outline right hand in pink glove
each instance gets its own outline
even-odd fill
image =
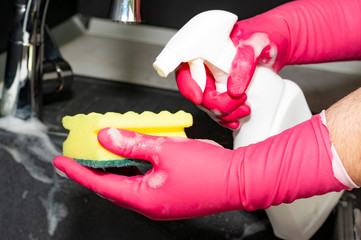
[[[327,0],[300,0],[285,4],[255,17],[237,22],[234,27],[230,37],[238,50],[233,62],[227,82],[227,98],[219,99],[212,97],[220,93],[203,94],[202,90],[192,78],[186,65],[181,65],[176,74],[178,86],[181,93],[192,102],[205,108],[224,126],[234,129],[239,119],[249,114],[240,98],[244,98],[244,94],[252,78],[257,65],[271,68],[277,72],[284,66],[288,64],[298,64],[361,59],[361,46],[359,42],[361,38],[361,32],[353,29],[361,29],[361,16],[359,12],[361,8],[361,1]]]
[[[239,118],[240,119],[249,115],[251,111],[250,107],[245,103],[248,95],[244,94],[238,98],[234,98],[227,92],[218,92],[216,87],[214,78],[211,72],[206,67],[206,87],[203,93],[196,82],[192,78],[188,63],[182,63],[176,71],[176,76],[178,87],[183,96],[190,100],[209,115],[214,120],[224,127],[232,129],[238,129],[240,126]]]
[[[327,127],[322,124],[320,116],[316,115],[310,120],[262,142],[232,151],[210,143],[189,139],[160,137],[145,135],[125,130],[120,130],[112,128],[101,130],[98,135],[99,143],[110,151],[129,158],[143,159],[153,163],[153,168],[144,175],[140,175],[128,177],[94,170],[84,167],[69,158],[59,156],[54,159],[54,165],[68,176],[88,188],[121,206],[133,210],[153,219],[164,220],[191,218],[230,210],[243,209],[249,210],[264,209],[284,202],[289,203],[297,199],[348,188],[334,177],[332,166],[331,142]]]

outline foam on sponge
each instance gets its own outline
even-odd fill
[[[146,134],[158,136],[173,136],[186,137],[184,128],[192,126],[193,122],[192,115],[183,111],[179,111],[173,114],[167,111],[163,111],[157,114],[152,112],[146,111],[140,114],[131,111],[124,114],[110,112],[103,114],[96,113],[84,114],[80,114],[73,116],[66,116],[62,119],[63,127],[69,130],[69,134],[63,145],[63,155],[72,158],[81,164],[86,166],[98,168],[128,166],[141,164],[142,160],[127,159],[108,151],[101,146],[97,139],[97,135],[100,130],[104,128],[110,127],[130,130]]]

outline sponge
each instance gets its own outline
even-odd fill
[[[86,114],[80,114],[73,116],[65,116],[62,120],[64,128],[69,130],[68,136],[63,145],[63,155],[72,158],[81,164],[88,167],[99,168],[130,166],[137,166],[143,164],[144,160],[131,159],[127,159],[111,152],[103,148],[99,143],[97,139],[97,135],[100,130],[104,128],[111,127],[129,130],[145,134],[160,136],[170,136],[187,137],[184,131],[184,128],[192,126],[193,122],[192,115],[183,111],[179,111],[173,114],[167,111],[163,111],[157,114],[149,111],[146,111],[140,114],[131,111],[123,114],[113,112],[109,112],[104,114],[94,113]]]

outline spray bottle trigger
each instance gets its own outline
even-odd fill
[[[198,58],[188,62],[189,65],[192,78],[194,79],[203,92],[204,92],[206,85],[206,71],[203,60],[199,58]]]

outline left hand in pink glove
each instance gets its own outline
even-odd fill
[[[245,103],[248,95],[244,94],[237,98],[233,97],[227,92],[220,93],[216,88],[215,81],[213,76],[206,66],[206,86],[203,94],[198,85],[192,78],[188,63],[182,63],[177,69],[176,76],[178,87],[182,95],[196,104],[214,120],[223,126],[232,129],[238,129],[240,126],[240,119],[249,115],[251,111],[250,107]]]
[[[346,182],[342,183],[335,178],[332,168],[332,154],[330,137],[326,126],[321,123],[320,116],[316,115],[309,120],[280,134],[259,143],[233,150],[229,150],[207,142],[181,138],[172,138],[151,136],[124,130],[120,130],[112,128],[101,130],[98,135],[99,143],[112,152],[130,158],[147,160],[153,164],[153,168],[144,175],[138,175],[129,177],[93,170],[82,166],[71,159],[61,156],[54,159],[54,165],[68,176],[81,184],[123,207],[133,210],[153,219],[164,220],[191,218],[226,211],[240,209],[252,210],[263,209],[282,203],[289,203],[297,199],[354,187]]]

